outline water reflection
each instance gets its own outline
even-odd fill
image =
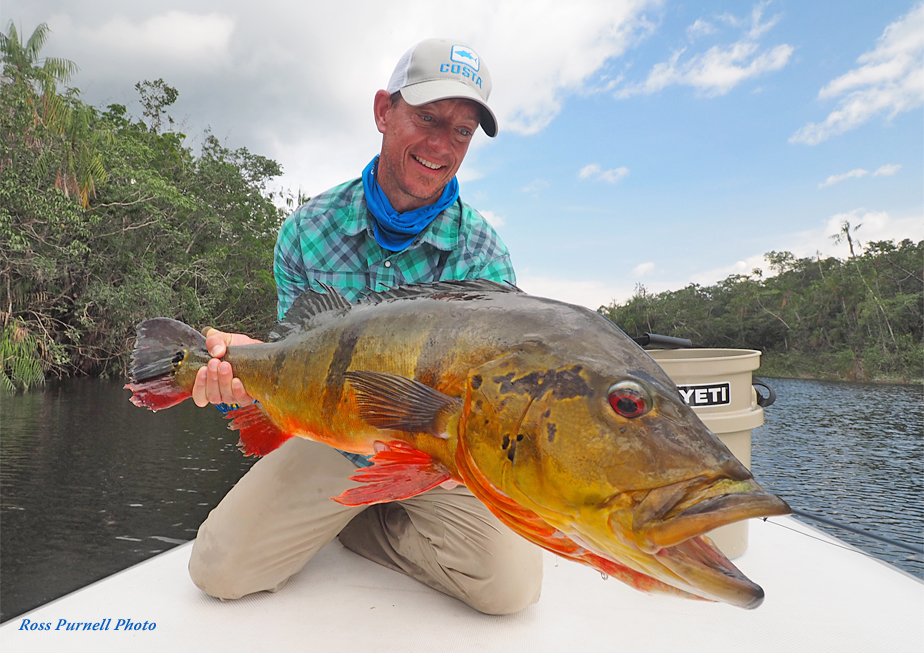
[[[44,391],[3,399],[0,417],[0,615],[3,621],[195,537],[199,524],[252,463],[236,449],[237,436],[214,409],[198,410],[189,402],[156,414],[133,407],[120,383],[86,379],[55,384]],[[753,432],[752,468],[761,484],[789,500],[793,505],[921,547],[924,528],[922,432],[924,409],[920,388],[771,380],[778,401],[766,410],[766,424]],[[924,578],[922,557],[832,528],[830,533]]]
[[[189,402],[157,415],[132,406],[120,383],[85,379],[59,383],[42,392],[3,398],[0,426],[0,521],[0,587],[2,620],[9,618],[195,537],[200,522],[252,463],[236,449],[237,436],[215,410],[199,411]]]

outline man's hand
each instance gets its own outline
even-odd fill
[[[206,338],[206,348],[213,357],[206,366],[198,371],[192,392],[193,400],[197,406],[203,407],[209,404],[238,404],[242,406],[251,404],[256,400],[246,392],[240,379],[234,377],[231,364],[219,359],[227,353],[227,347],[250,344],[257,344],[261,342],[242,334],[223,333],[211,327],[203,331]]]

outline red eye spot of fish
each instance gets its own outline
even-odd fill
[[[634,418],[639,417],[647,413],[651,407],[650,397],[643,387],[632,381],[622,381],[611,387],[608,396],[609,404],[618,415],[627,418]]]

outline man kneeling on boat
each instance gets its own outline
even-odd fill
[[[352,302],[367,288],[378,290],[409,284],[449,279],[485,279],[515,284],[515,276],[506,247],[484,218],[460,199],[456,175],[479,123],[491,138],[497,134],[496,120],[487,103],[492,88],[489,71],[472,48],[457,41],[432,39],[419,43],[401,58],[386,89],[375,93],[374,120],[382,136],[381,152],[368,164],[361,177],[318,195],[288,217],[277,238],[274,269],[278,293],[278,316],[282,320],[295,298],[317,281],[332,286]],[[369,466],[367,458],[294,437],[255,464],[201,524],[189,564],[190,577],[206,594],[232,600],[257,591],[277,591],[335,536],[349,549],[382,565],[402,572],[487,614],[513,613],[539,600],[542,579],[542,551],[507,528],[463,486],[447,483],[409,499],[370,506],[345,506],[330,499],[357,484],[347,479],[361,466]],[[205,334],[212,359],[196,379],[193,396],[197,406],[253,403],[228,363],[220,360],[228,346],[258,342],[247,336],[210,330]]]

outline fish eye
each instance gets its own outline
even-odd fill
[[[618,415],[628,418],[637,418],[647,413],[651,408],[652,403],[648,392],[639,384],[633,381],[620,381],[612,386],[608,393],[609,404]]]

